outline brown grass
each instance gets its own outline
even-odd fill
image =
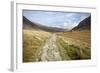
[[[61,45],[62,47],[59,48],[61,52],[62,50],[63,52],[62,51],[61,54],[64,60],[69,60],[69,58],[73,60],[77,60],[78,58],[78,60],[83,59],[90,59],[91,57],[91,33],[88,31],[83,31],[85,32],[80,31],[82,32],[78,31],[73,32],[75,31],[71,32],[59,32],[57,33],[58,37],[58,42],[61,43],[57,46]]]
[[[23,32],[23,62],[28,62],[37,61],[38,56],[37,55],[39,48],[43,45],[47,38],[48,39],[50,35],[48,32],[42,31],[28,30],[24,29]]]
[[[72,32],[58,32],[57,35],[62,36],[65,38],[69,38],[77,41],[77,40],[88,44],[88,47],[92,46],[91,45],[91,32],[89,31],[82,31],[84,32],[80,31],[74,31]]]
[[[91,32],[89,31],[74,31],[72,32],[55,32],[55,33],[57,36],[57,43],[54,45],[57,45],[59,47],[59,51],[62,57],[62,60],[75,60],[86,59],[90,59],[91,57]],[[31,28],[31,30],[27,29],[23,29],[23,62],[34,62],[39,61],[40,56],[39,53],[41,46],[43,46],[48,38],[52,35],[52,33],[40,30],[35,30],[37,29],[32,30]]]

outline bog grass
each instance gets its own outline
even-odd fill
[[[23,62],[31,62],[39,60],[38,59],[38,55],[37,55],[39,48],[43,45],[47,38],[48,40],[48,36],[50,35],[50,33],[43,31],[27,30],[25,30],[27,29],[23,30]]]
[[[91,57],[91,36],[90,31],[86,31],[82,32],[78,31],[74,31],[72,32],[55,32],[55,33],[57,36],[56,45],[58,46],[60,54],[62,58],[62,60],[75,60],[90,59]],[[39,53],[41,46],[43,46],[48,38],[53,34],[50,32],[39,30],[35,30],[23,29],[23,62],[34,62],[41,61],[40,59],[41,55],[39,55]]]
[[[90,41],[91,43],[90,38],[91,40],[90,36],[90,32],[89,31],[85,32],[87,31],[83,32],[65,32],[61,33],[63,32],[57,33],[58,34],[58,38],[57,42],[59,42],[58,47],[59,45],[59,49],[61,52],[61,54],[63,58],[63,60],[77,60],[86,59],[90,59],[91,57],[91,48],[90,45],[91,45]]]

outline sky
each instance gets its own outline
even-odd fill
[[[65,29],[69,29],[69,30],[78,25],[80,21],[81,21],[90,16],[91,14],[90,13],[86,13],[72,12],[67,12],[53,11],[43,11],[29,10],[24,10],[23,12],[23,16],[24,16],[32,22],[34,22],[38,23],[42,25],[53,27],[64,28]]]

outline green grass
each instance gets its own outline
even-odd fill
[[[61,49],[59,46],[60,52],[62,49],[62,55],[61,55],[63,58],[63,60],[69,60],[80,59],[79,54],[79,48],[73,45],[69,45],[69,44],[64,42],[61,38],[58,39],[59,43],[58,47],[59,45],[63,47]],[[64,52],[65,52],[65,53],[64,54]]]
[[[86,59],[90,59],[91,57],[91,52],[90,48],[86,47],[88,48],[83,48],[85,47],[81,48],[78,46],[74,44],[70,44],[65,42],[66,40],[67,39],[63,40],[62,38],[64,37],[58,37],[58,41],[56,41],[60,43],[58,45],[61,52],[61,56],[63,57],[63,60],[75,60]],[[77,43],[77,42],[76,41],[76,43]],[[59,45],[60,45],[60,46],[59,47]]]

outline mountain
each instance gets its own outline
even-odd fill
[[[27,19],[24,15],[23,17],[23,29],[33,29],[35,27],[36,29],[36,24]]]
[[[86,18],[79,23],[78,26],[75,27],[71,30],[73,31],[77,31],[90,30],[91,28],[91,16],[90,16]]]
[[[64,32],[65,31],[69,31],[67,29],[55,27],[51,27],[47,26],[34,22],[32,22],[29,20],[24,16],[23,17],[23,29],[42,29],[42,30],[54,32],[55,31],[56,32],[60,32],[60,31]]]

